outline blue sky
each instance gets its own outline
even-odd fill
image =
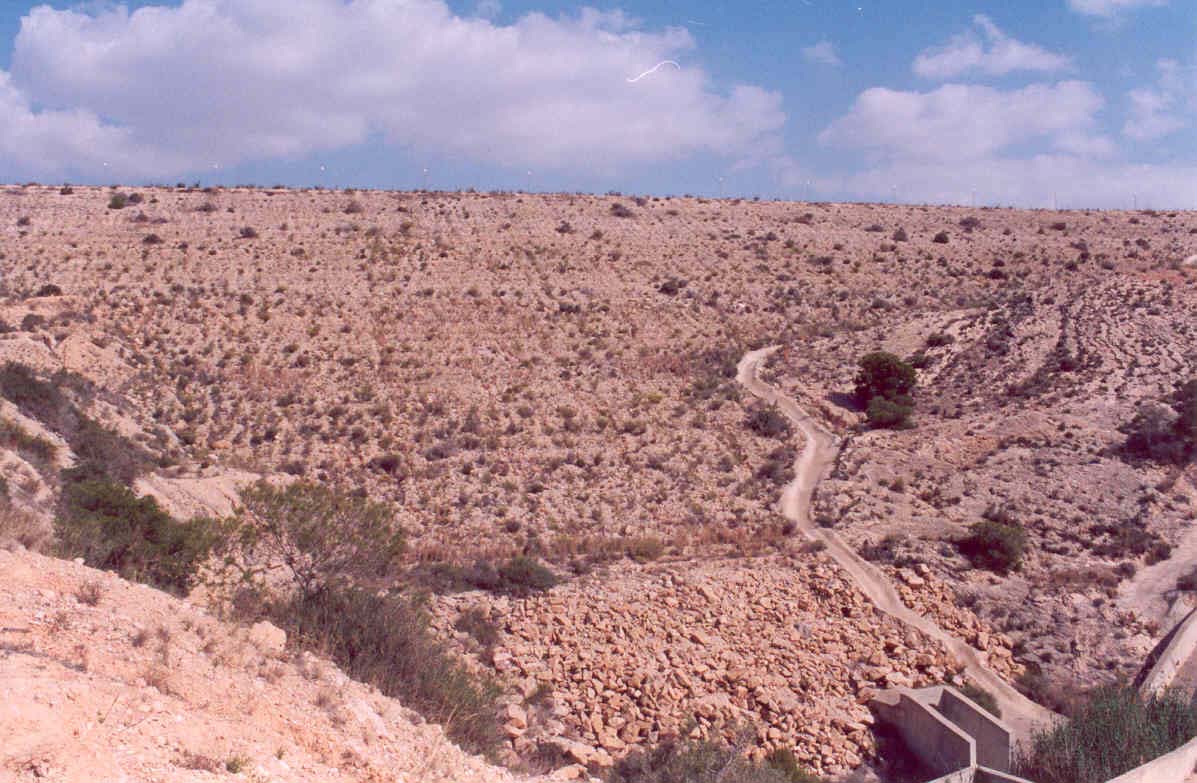
[[[953,1],[767,0],[752,3],[664,0],[582,5],[550,0],[164,0],[160,2],[0,3],[0,180],[93,183],[204,182],[402,188],[422,187],[684,194],[1039,206],[1197,208],[1197,6],[1190,0],[1019,0],[968,5]]]

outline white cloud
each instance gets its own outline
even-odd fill
[[[115,174],[163,175],[254,159],[297,156],[352,145],[378,134],[391,143],[432,153],[512,165],[608,174],[638,163],[666,161],[701,152],[740,158],[772,144],[785,121],[779,94],[746,84],[717,93],[704,71],[680,56],[696,45],[684,28],[647,32],[623,13],[584,9],[574,17],[552,18],[532,13],[505,27],[480,18],[454,16],[442,0],[186,0],[179,6],[147,6],[131,13],[119,6],[90,14],[38,6],[23,19],[12,57],[11,78],[0,71],[0,99],[17,113],[0,114],[0,156],[9,162],[42,150],[52,152],[54,165],[94,171],[106,160]],[[666,58],[682,61],[682,70],[665,69],[632,85],[625,79]],[[74,127],[88,138],[82,143],[65,129]]]
[[[829,41],[824,40],[810,46],[803,47],[801,51],[804,58],[811,62],[828,65],[837,66],[842,65],[842,61],[835,49],[834,44]]]
[[[1068,4],[1071,9],[1081,14],[1106,18],[1114,17],[1120,12],[1142,7],[1167,5],[1168,0],[1068,0]]]
[[[877,157],[900,160],[959,161],[986,159],[1015,144],[1042,142],[1075,148],[1082,143],[1101,144],[1100,138],[1093,135],[1096,114],[1104,100],[1090,84],[1077,81],[1065,81],[1054,84],[1035,84],[1016,90],[1001,90],[985,86],[949,84],[927,93],[871,88],[860,94],[848,114],[832,123],[819,137],[821,143],[871,150]]]
[[[1189,126],[1197,112],[1197,65],[1186,67],[1171,59],[1162,59],[1157,62],[1158,79],[1156,85],[1130,91],[1127,96],[1130,104],[1129,117],[1123,127],[1123,132],[1127,137],[1140,141],[1155,140],[1169,135]]]
[[[918,203],[970,203],[975,192],[977,204],[1072,208],[1131,208],[1133,192],[1139,206],[1184,207],[1197,203],[1197,165],[1169,166],[1096,161],[1079,155],[1043,154],[1023,158],[989,159],[928,165],[922,162],[899,161],[867,169],[836,180],[822,183],[824,188],[841,189],[862,198],[889,200],[896,193],[900,200]]]
[[[1121,161],[1114,141],[1098,132],[1097,117],[1104,101],[1091,84],[1067,80],[1053,84],[1036,84],[1014,90],[1000,90],[984,86],[949,84],[927,93],[873,88],[861,93],[849,112],[820,133],[821,143],[865,151],[863,166],[837,179],[821,178],[821,189],[850,193],[857,198],[891,199],[895,193],[902,200],[936,203],[969,203],[975,191],[979,202],[1029,206],[1050,206],[1054,198],[1063,206],[1128,207],[1132,188],[1142,203],[1187,206],[1197,202],[1197,165],[1144,165]]]
[[[934,79],[948,79],[970,71],[975,71],[990,75],[1002,75],[1019,70],[1052,72],[1071,68],[1071,62],[1068,57],[1051,52],[1036,45],[1024,43],[1009,37],[986,16],[980,14],[973,17],[974,26],[981,32],[970,31],[954,37],[945,45],[924,50],[914,59],[913,70],[918,76]]]

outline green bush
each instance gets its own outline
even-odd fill
[[[526,596],[549,589],[560,582],[555,574],[534,558],[520,555],[496,567],[486,560],[479,560],[471,567],[462,567],[447,563],[434,563],[414,570],[407,575],[411,581],[425,589],[440,593],[451,593],[472,590],[483,590],[494,593],[521,596]]]
[[[898,401],[891,401],[881,397],[874,397],[868,404],[866,409],[867,421],[871,426],[881,428],[899,428],[908,424],[910,416],[913,412],[913,405]]]
[[[865,409],[871,425],[879,427],[892,427],[905,426],[913,410],[913,394],[917,379],[915,368],[895,355],[884,352],[873,352],[862,357],[858,363],[859,369],[855,378],[854,397],[858,405]]]
[[[310,597],[340,582],[385,577],[404,549],[405,541],[402,530],[395,524],[393,510],[388,504],[374,502],[363,496],[346,493],[315,483],[298,481],[279,488],[262,479],[242,492],[242,501],[235,518],[235,537],[245,558],[247,574],[252,576],[259,563],[281,562],[290,572],[302,594]]]
[[[1026,543],[1026,532],[1018,525],[993,521],[988,519],[974,524],[970,528],[970,535],[960,542],[959,547],[962,553],[977,567],[984,568],[1002,574],[1015,570],[1020,566]]]
[[[298,594],[290,601],[271,604],[266,613],[298,643],[330,657],[353,679],[368,683],[434,722],[443,724],[449,737],[471,752],[487,753],[498,748],[503,739],[498,721],[496,700],[501,691],[492,681],[472,675],[431,633],[427,615],[419,603],[409,598],[380,595],[338,584],[308,595]]]
[[[746,425],[755,433],[763,437],[781,438],[788,437],[791,432],[791,427],[788,419],[774,407],[761,406],[754,409],[747,416]]]
[[[108,209],[119,210],[117,209],[122,209],[128,205],[129,201],[128,197],[122,193],[114,193],[110,198],[108,205]]]
[[[1182,693],[1166,691],[1145,699],[1129,686],[1114,686],[1096,690],[1067,722],[1033,736],[1030,750],[1017,759],[1016,774],[1040,783],[1102,783],[1178,747],[1197,734],[1197,718],[1187,698]]]
[[[197,568],[207,557],[219,535],[218,525],[208,520],[177,521],[159,507],[153,497],[139,497],[126,486],[103,478],[85,478],[64,483],[55,525],[60,553],[63,557],[82,557],[88,566],[118,572],[126,579],[145,582],[161,589],[183,595],[192,585]]]

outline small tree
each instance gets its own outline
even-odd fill
[[[895,355],[885,352],[873,352],[859,359],[859,370],[855,380],[854,395],[857,403],[866,410],[870,424],[880,427],[895,427],[904,426],[913,410],[913,393],[916,382],[916,369]]]
[[[242,504],[237,511],[238,539],[242,546],[242,553],[250,564],[246,570],[251,576],[255,565],[268,566],[279,562],[289,570],[303,596],[315,596],[335,583],[362,578],[382,577],[404,549],[403,532],[395,525],[393,509],[387,504],[374,502],[365,497],[341,492],[320,484],[296,481],[282,489],[260,480],[242,493]]]

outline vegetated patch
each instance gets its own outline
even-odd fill
[[[297,643],[332,658],[351,678],[376,686],[385,695],[396,698],[431,721],[442,724],[450,738],[472,753],[493,753],[504,740],[497,719],[497,701],[502,692],[491,679],[470,673],[432,634],[425,609],[414,597],[385,595],[340,584],[310,595],[297,593],[292,600],[270,603],[267,613],[271,621],[284,628]]]
[[[977,567],[1005,574],[1020,567],[1026,544],[1026,534],[1022,527],[1013,521],[1006,511],[990,507],[985,513],[983,520],[970,526],[969,535],[958,543],[959,550]]]
[[[437,593],[449,593],[473,590],[484,590],[492,593],[525,597],[551,588],[559,583],[558,577],[534,557],[519,555],[496,566],[487,560],[480,560],[471,566],[463,567],[448,563],[435,563],[414,569],[407,575],[415,584]]]
[[[1094,691],[1066,722],[1033,735],[1029,750],[1017,758],[1015,774],[1041,783],[1102,783],[1173,750],[1197,734],[1197,714],[1190,708],[1189,699],[1179,692],[1167,691],[1145,698],[1132,687],[1123,685],[1105,687]]]
[[[313,482],[299,481],[278,488],[263,479],[242,491],[241,504],[232,523],[234,530],[232,536],[248,563],[241,576],[253,580],[259,575],[251,564],[261,562],[280,562],[286,567],[302,595],[313,596],[343,583],[362,583],[387,577],[405,547],[405,535],[394,521],[394,510],[390,505]]]
[[[39,472],[45,472],[55,458],[57,450],[53,443],[43,438],[30,435],[15,422],[7,420],[0,420],[0,446],[14,451],[23,459],[38,468]]]
[[[118,572],[125,579],[144,582],[176,594],[185,594],[193,583],[197,568],[207,557],[217,538],[216,526],[208,520],[177,521],[161,509],[153,497],[138,497],[131,489],[104,476],[63,471],[69,475],[64,484],[55,525],[60,553],[66,557],[82,557],[89,566]]]
[[[737,748],[709,740],[685,740],[669,737],[651,749],[635,751],[617,762],[607,775],[607,783],[822,783],[823,779],[802,768],[792,754],[784,751],[775,752],[761,762],[751,761],[742,755]]]
[[[858,362],[859,369],[855,379],[854,398],[858,405],[865,410],[869,425],[880,428],[896,428],[907,427],[914,407],[913,394],[917,379],[915,367],[890,353],[879,351],[864,355]]]
[[[1123,427],[1122,432],[1128,436],[1122,448],[1122,453],[1126,458],[1147,460],[1167,464],[1183,465],[1197,457],[1197,379],[1193,379],[1177,387],[1170,401],[1172,410],[1161,404],[1149,404],[1141,407],[1131,422]]]
[[[787,438],[793,433],[789,420],[775,406],[765,405],[757,405],[749,411],[745,421],[746,425],[751,430],[762,437],[773,438]]]

